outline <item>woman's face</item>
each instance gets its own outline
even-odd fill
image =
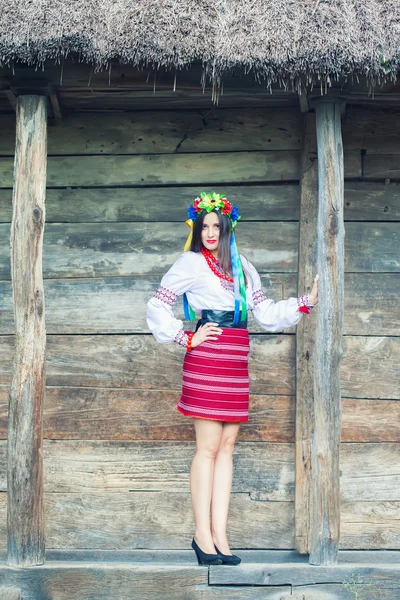
[[[214,210],[213,210],[204,217],[201,235],[202,242],[204,246],[208,249],[217,257],[218,253],[218,244],[219,240],[220,230],[219,220],[217,215]]]

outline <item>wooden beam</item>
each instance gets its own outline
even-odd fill
[[[312,315],[306,319],[302,319],[297,328],[296,335],[296,399],[295,446],[295,547],[300,554],[310,553],[311,481],[311,449],[314,413],[313,377],[315,333],[316,317]],[[316,266],[315,262],[318,196],[318,182],[315,113],[304,114],[303,148],[301,158],[300,189],[301,193],[299,231],[298,274],[298,295],[311,291],[311,285],[316,274]]]
[[[49,96],[51,104],[51,105],[53,112],[55,121],[58,123],[62,121],[62,113],[58,97],[58,95],[53,89]]]
[[[340,471],[339,467],[341,420],[340,364],[342,357],[342,340],[344,308],[344,175],[341,123],[342,101],[340,97],[323,97],[315,101],[318,163],[318,212],[317,235],[317,271],[319,275],[319,296],[316,337],[314,355],[314,428],[312,442],[311,465],[312,474],[311,541],[309,563],[317,565],[337,564],[340,529]]]
[[[8,99],[14,111],[16,110],[17,99],[14,93],[11,89],[6,87],[6,88],[3,89],[5,95]]]
[[[58,123],[62,121],[62,114],[58,94],[53,84],[48,80],[43,78],[21,77],[14,77],[0,79],[0,85],[2,85],[5,93],[14,109],[16,109],[16,98],[20,95],[33,95],[46,96],[49,100],[47,117],[49,118],[53,117],[55,122]]]
[[[49,96],[52,92],[52,86],[51,82],[44,78],[30,78],[26,76],[19,77],[3,78],[3,83],[8,85],[15,94],[16,96],[23,95],[32,95]]]
[[[11,230],[11,269],[14,309],[15,347],[13,375],[9,395],[8,439],[7,456],[8,499],[7,503],[8,549],[7,563],[12,566],[25,567],[44,563],[45,557],[43,482],[42,418],[46,362],[46,341],[43,280],[42,273],[42,253],[45,212],[47,134],[47,97],[38,95],[18,96],[16,118],[16,142],[14,168],[13,211]]]
[[[302,113],[306,113],[310,111],[310,107],[309,102],[307,91],[305,86],[304,83],[301,86],[299,94],[298,93],[300,108]]]

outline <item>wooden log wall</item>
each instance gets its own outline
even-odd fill
[[[176,344],[160,346],[146,328],[145,303],[158,286],[161,277],[182,251],[187,235],[185,216],[189,203],[204,187],[223,191],[241,209],[243,220],[237,230],[238,248],[259,268],[265,292],[277,301],[297,294],[300,150],[302,146],[302,114],[296,109],[217,109],[208,110],[66,115],[62,124],[48,128],[48,180],[43,256],[47,338],[47,374],[44,404],[44,442],[46,533],[46,548],[188,548],[193,530],[189,484],[189,467],[194,448],[193,424],[174,409],[179,397],[184,349]],[[400,267],[398,252],[400,185],[391,181],[400,147],[393,134],[400,122],[390,111],[360,110],[349,106],[342,122],[345,160],[345,309],[341,383],[343,422],[341,441],[341,549],[391,549],[399,547],[400,473],[399,313]],[[234,478],[229,523],[231,547],[294,549],[295,328],[276,334],[268,334],[251,322],[251,421],[242,425],[234,459]],[[0,548],[6,545],[6,473],[7,399],[12,375],[13,317],[9,256],[14,125],[9,117],[1,123],[0,159]],[[179,298],[174,313],[183,319],[183,305]]]

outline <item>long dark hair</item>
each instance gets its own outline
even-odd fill
[[[231,222],[228,216],[224,215],[220,210],[213,210],[217,215],[219,220],[220,230],[218,245],[218,254],[219,264],[224,273],[232,277],[232,268],[230,251],[231,231]],[[197,216],[193,224],[193,230],[191,243],[189,251],[200,252],[201,248],[203,245],[201,236],[204,218],[208,213],[206,209],[203,209]],[[245,284],[246,288],[248,282],[243,264],[242,265]]]

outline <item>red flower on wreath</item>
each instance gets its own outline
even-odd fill
[[[224,199],[223,198],[224,202],[224,206],[222,208],[222,213],[225,214],[230,214],[230,213],[232,210],[233,206],[228,200]]]
[[[201,212],[202,209],[198,207],[198,204],[203,200],[200,198],[194,200],[193,206],[196,211],[197,212]]]

